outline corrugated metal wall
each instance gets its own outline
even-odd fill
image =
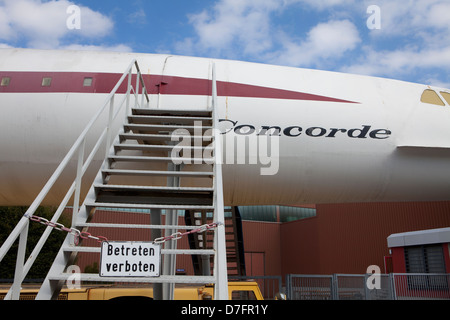
[[[280,250],[280,232],[281,224],[274,222],[243,221],[244,250],[246,253],[246,270],[248,276],[255,275],[281,275],[281,260],[282,258]],[[264,261],[264,265],[260,266],[254,265],[259,262]]]
[[[328,205],[317,205],[317,217],[288,223],[281,225],[281,247],[283,260],[282,267],[283,274],[289,273],[310,274],[355,273],[361,274],[366,272],[368,265],[378,265],[384,271],[384,256],[389,255],[386,239],[390,234],[418,230],[446,227],[450,226],[450,202],[413,202],[411,203],[332,204]]]
[[[378,265],[384,272],[384,256],[389,255],[386,240],[389,234],[450,226],[450,202],[414,202],[410,203],[333,204],[316,206],[316,216],[286,223],[243,221],[244,245],[248,267],[248,275],[284,275],[289,273],[304,274],[365,273],[369,265]],[[128,213],[121,215],[113,215],[105,211],[102,215],[95,214],[95,222],[102,222],[105,218],[107,222],[123,223],[149,223],[149,215],[144,214]],[[119,230],[111,234],[101,234],[101,230],[89,230],[94,235],[101,235],[115,240],[130,239],[125,230]],[[192,274],[192,264],[190,256],[180,256],[177,261],[177,268],[185,270],[186,274]],[[76,263],[82,267],[98,261],[98,255],[82,254]],[[134,240],[150,241],[150,230],[135,231],[132,236]],[[179,248],[188,248],[187,239],[178,241]],[[184,220],[180,217],[179,223],[184,225]]]

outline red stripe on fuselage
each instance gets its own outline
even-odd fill
[[[0,92],[7,93],[102,93],[106,94],[110,93],[123,74],[110,73],[68,72],[12,72],[0,71],[0,78],[9,77],[11,78],[9,85],[0,87]],[[217,88],[218,96],[279,99],[302,100],[348,103],[357,103],[351,101],[318,95],[280,89],[236,83],[231,82],[217,81]],[[212,81],[207,79],[189,78],[184,77],[153,75],[143,75],[144,80],[149,94],[188,95],[211,95],[212,87]],[[42,86],[42,79],[45,77],[51,77],[52,81],[50,86]],[[93,78],[92,86],[83,86],[83,82],[86,77]],[[126,93],[127,78],[120,87],[117,93]],[[133,75],[132,84],[135,85],[137,76]]]

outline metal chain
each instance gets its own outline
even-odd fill
[[[178,240],[187,235],[197,233],[203,233],[211,229],[217,228],[219,226],[223,224],[224,223],[219,222],[215,223],[207,224],[201,226],[198,228],[184,233],[178,232],[172,234],[172,235],[155,239],[152,244],[160,244],[164,243],[168,241]]]
[[[30,216],[29,219],[34,222],[37,222],[46,226],[54,228],[56,230],[69,233],[70,234],[74,235],[75,239],[75,245],[79,245],[79,239],[91,239],[95,240],[100,243],[104,241],[108,241],[108,239],[104,237],[100,236],[96,237],[87,232],[82,232],[77,229],[73,228],[68,228],[61,224],[52,222],[47,219],[41,217],[35,216]]]
[[[97,237],[87,232],[82,232],[77,229],[73,228],[68,228],[61,224],[52,222],[42,217],[34,216],[29,216],[30,221],[37,222],[46,226],[54,228],[56,230],[68,233],[74,235],[75,239],[75,244],[78,245],[80,239],[91,239],[95,240],[100,243],[108,240],[106,237],[98,236]],[[208,224],[203,225],[196,229],[183,233],[177,232],[169,236],[163,237],[158,238],[153,241],[153,244],[161,244],[170,241],[178,240],[187,235],[197,233],[203,233],[207,231],[218,227],[224,223],[219,222]]]

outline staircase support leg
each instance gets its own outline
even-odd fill
[[[225,225],[220,225],[217,229],[215,233],[216,253],[215,258],[214,269],[214,275],[218,278],[215,286],[215,300],[228,300],[228,284],[226,252],[225,233]]]
[[[165,255],[163,263],[163,275],[175,275],[176,271],[176,255]],[[163,287],[162,294],[163,300],[174,300],[175,283],[164,283],[162,289]],[[166,225],[178,225],[178,214],[177,210],[166,210]],[[166,184],[170,187],[180,187],[180,179],[177,177],[169,177]],[[164,244],[164,249],[177,249],[177,241],[169,241]],[[168,171],[180,171],[181,169],[180,165],[176,165],[172,163],[168,163]],[[170,236],[178,230],[171,229],[167,229],[165,236]]]
[[[151,212],[151,224],[156,225],[161,225],[161,209],[152,209]],[[162,293],[163,289],[161,283],[154,283],[153,286],[153,290],[154,300],[163,300],[163,296]],[[151,234],[151,238],[154,239],[160,238],[162,235],[162,233],[160,229],[152,229]]]
[[[220,178],[216,186],[216,198],[215,221],[222,222],[222,224],[218,226],[214,236],[214,241],[216,253],[214,260],[214,276],[216,277],[215,296],[215,300],[228,300],[228,272],[227,268],[226,245],[225,220],[223,196],[223,189],[221,177],[222,177],[221,165],[216,163],[216,177]]]
[[[175,275],[176,267],[176,255],[167,255],[164,257],[163,268],[163,275]],[[174,300],[174,291],[175,283],[163,283],[163,300]],[[166,225],[177,225],[177,210],[166,210]],[[163,248],[172,250],[177,248],[177,241],[166,241]],[[166,232],[166,236],[170,236],[176,231],[172,229],[168,229]]]
[[[203,273],[202,275],[206,276],[210,276],[211,274],[211,259],[210,255],[202,255],[201,258],[202,267]]]

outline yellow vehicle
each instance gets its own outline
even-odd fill
[[[153,289],[146,287],[137,287],[107,286],[99,286],[95,287],[88,287],[77,289],[63,289],[60,294],[58,300],[136,300],[153,299]],[[229,282],[228,286],[229,296],[229,300],[264,300],[258,285],[256,282]],[[175,288],[174,295],[175,300],[214,300],[214,285],[206,285],[204,286],[184,286]],[[20,300],[34,300],[38,292],[38,288],[24,288],[21,292]],[[8,290],[0,290],[0,301],[4,298]]]

